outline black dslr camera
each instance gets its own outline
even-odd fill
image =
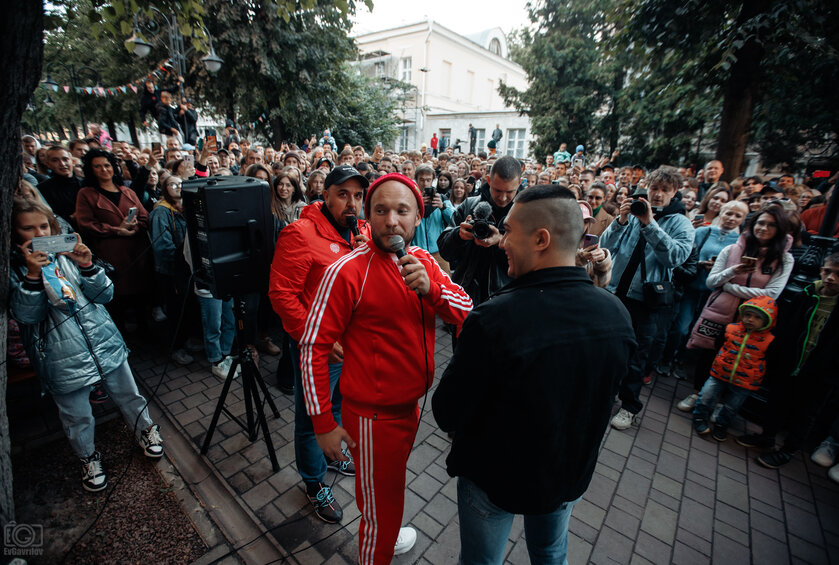
[[[476,239],[484,240],[492,235],[492,227],[496,226],[495,221],[491,218],[492,212],[492,208],[490,204],[486,202],[479,202],[475,207],[473,211],[473,219],[469,222],[472,226],[472,231]]]
[[[630,214],[637,216],[644,216],[647,212],[648,203],[639,199],[642,197],[647,198],[648,196],[647,192],[642,189],[637,189],[631,196],[633,201],[630,205]]]

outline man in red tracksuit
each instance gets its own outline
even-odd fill
[[[406,247],[407,254],[398,259],[390,247],[390,239],[397,234],[409,243],[423,216],[423,197],[414,181],[393,172],[380,178],[369,187],[364,210],[371,225],[372,239],[328,267],[317,290],[300,343],[302,379],[307,411],[312,417],[317,440],[327,458],[343,459],[342,440],[349,446],[356,465],[356,501],[362,516],[359,532],[359,563],[364,564],[389,564],[394,554],[408,551],[417,537],[411,528],[399,528],[403,512],[406,466],[418,425],[418,401],[430,388],[434,370],[435,314],[459,328],[473,306],[469,295],[443,272],[429,253],[415,246]],[[343,427],[339,426],[331,413],[327,361],[333,342],[341,342],[345,353],[341,382]]]
[[[319,518],[328,523],[339,523],[343,516],[342,509],[324,478],[328,468],[346,476],[353,476],[356,470],[350,461],[326,460],[316,441],[311,419],[306,412],[300,377],[298,351],[309,307],[313,301],[317,286],[326,267],[358,246],[368,241],[370,233],[368,223],[358,219],[362,206],[364,190],[368,187],[368,180],[350,165],[341,165],[334,168],[324,180],[324,202],[316,202],[304,208],[300,218],[282,230],[278,238],[270,273],[269,296],[274,309],[282,319],[283,327],[292,339],[290,346],[295,383],[295,425],[294,432],[296,465],[306,488],[307,495]],[[335,341],[328,358],[330,383],[334,397],[333,408],[340,422],[340,387],[336,388],[342,369],[341,361],[343,357],[341,344]]]

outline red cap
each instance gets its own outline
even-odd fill
[[[411,179],[406,176],[399,173],[389,173],[375,180],[367,190],[364,206],[365,216],[369,221],[370,217],[370,208],[372,200],[372,196],[379,186],[385,182],[393,180],[401,183],[408,187],[413,193],[418,205],[420,216],[424,216],[424,209],[423,196],[417,184]]]
[[[581,210],[584,222],[593,221],[594,219],[592,213],[593,211],[591,205],[586,201],[579,200],[578,203]]]

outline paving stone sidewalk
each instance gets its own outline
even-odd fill
[[[689,384],[664,377],[645,389],[643,419],[628,431],[607,431],[591,486],[573,512],[570,526],[569,563],[675,564],[712,563],[839,563],[839,486],[827,479],[826,472],[801,455],[778,472],[762,468],[753,460],[758,451],[743,448],[730,439],[722,444],[692,434],[690,416],[675,409],[675,403],[689,393]],[[328,473],[327,480],[335,479],[333,490],[345,513],[343,527],[325,524],[314,516],[295,468],[293,441],[294,401],[273,386],[278,358],[263,355],[259,364],[281,415],[268,421],[281,469],[273,473],[262,438],[252,444],[238,426],[223,414],[207,457],[236,493],[233,501],[252,511],[297,564],[339,564],[356,562],[359,514],[354,502],[354,479]],[[425,410],[408,467],[404,523],[416,527],[419,537],[414,549],[393,562],[441,565],[458,562],[459,540],[455,481],[444,471],[450,440],[436,426],[428,403]],[[155,400],[178,427],[165,433],[182,433],[199,450],[224,383],[210,373],[207,362],[200,360],[185,367],[169,367]],[[130,357],[136,377],[150,390],[158,384],[165,360],[157,349],[140,347]],[[521,518],[515,520],[508,545],[507,564],[529,563]],[[436,363],[438,379],[451,356],[450,338],[438,324]],[[244,414],[241,387],[236,380],[226,406],[235,414]],[[737,435],[747,428],[745,420],[737,419],[732,429]],[[487,453],[487,466],[504,452]]]

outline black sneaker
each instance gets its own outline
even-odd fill
[[[725,426],[718,424],[714,424],[713,431],[712,435],[713,439],[719,442],[723,442],[727,440],[728,436],[727,426]]]
[[[790,462],[794,454],[782,449],[780,450],[766,453],[757,457],[757,462],[764,467],[772,469],[777,469]]]
[[[109,395],[103,386],[101,382],[94,384],[90,393],[89,398],[90,403],[96,405],[101,404],[105,402],[109,399]]]
[[[761,448],[766,449],[774,447],[775,443],[774,436],[769,436],[761,434],[746,434],[736,438],[735,441],[740,445],[749,448]]]
[[[307,485],[307,495],[310,502],[313,506],[316,514],[324,522],[333,524],[341,521],[343,517],[343,513],[341,507],[334,498],[331,488],[323,483],[315,483]]]
[[[163,441],[160,435],[159,426],[154,424],[146,430],[142,431],[139,443],[147,457],[155,459],[162,457],[163,453]]]
[[[82,465],[82,477],[81,481],[84,489],[90,492],[98,492],[108,488],[107,479],[102,466],[100,453],[97,451],[88,457],[81,459]]]
[[[710,428],[706,419],[700,418],[694,418],[693,425],[694,429],[698,435],[705,435],[710,432]]]
[[[349,450],[343,448],[342,453],[349,458],[347,461],[333,460],[327,462],[328,469],[335,471],[345,476],[354,477],[356,473],[355,467],[350,454]]]

